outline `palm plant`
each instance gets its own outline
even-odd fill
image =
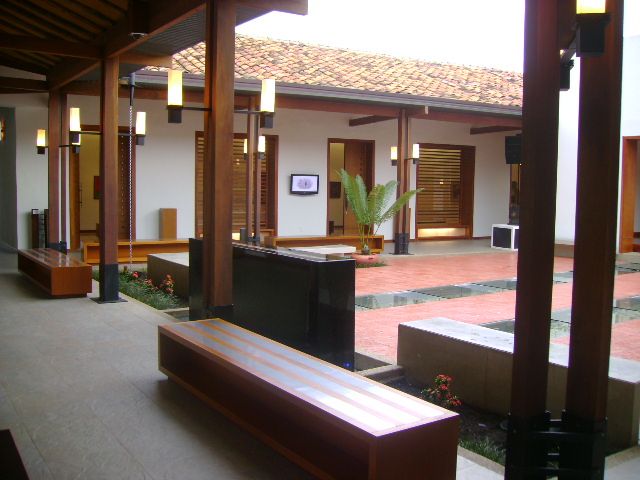
[[[381,225],[388,220],[394,217],[409,200],[414,195],[423,189],[407,191],[388,206],[396,192],[398,181],[392,180],[384,184],[376,184],[367,195],[366,184],[360,175],[353,177],[342,168],[340,174],[342,183],[348,203],[356,219],[361,245],[362,254],[370,254],[369,243],[372,236],[376,235]]]

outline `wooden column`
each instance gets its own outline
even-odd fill
[[[518,260],[518,286],[516,294],[516,313],[510,413],[507,454],[506,478],[511,479],[546,477],[525,475],[522,468],[545,465],[544,450],[535,447],[527,433],[539,427],[545,429],[546,400],[554,253],[559,100],[558,0],[526,0],[525,9],[524,85],[523,98],[523,154],[520,223],[520,236]]]
[[[101,60],[101,87],[100,108],[101,122],[100,151],[100,170],[101,194],[99,204],[99,213],[100,227],[99,231],[100,245],[100,260],[99,271],[100,293],[99,302],[112,302],[119,301],[118,291],[119,287],[117,246],[118,234],[118,95],[118,78],[119,64],[118,57]]]
[[[406,109],[400,109],[398,116],[397,143],[397,177],[398,185],[397,196],[398,198],[408,190],[408,169],[406,165],[407,161],[409,144],[409,124],[408,115]],[[398,213],[395,218],[394,229],[394,254],[408,254],[408,233],[407,229],[409,213],[409,208],[406,204]]]
[[[606,8],[612,19],[607,27],[605,53],[600,57],[581,57],[577,187],[575,248],[569,363],[567,383],[566,409],[564,419],[567,424],[584,433],[602,433],[602,446],[595,444],[592,450],[572,448],[564,466],[604,467],[604,439],[609,363],[616,245],[619,167],[622,58],[623,0],[608,0]]]
[[[253,232],[254,184],[255,184],[254,175],[255,152],[257,148],[257,127],[255,115],[248,114],[247,117],[246,131],[247,135],[246,173],[246,233],[249,240]],[[249,98],[248,110],[252,111],[256,109],[256,100],[253,96]]]
[[[61,126],[60,124],[61,118],[61,95],[59,90],[53,90],[49,92],[48,125],[48,213],[47,221],[48,237],[47,247],[59,249],[60,233],[60,143]]]
[[[61,249],[67,250],[67,214],[68,210],[67,201],[67,176],[68,148],[64,148],[60,150],[60,239]],[[61,109],[61,138],[68,137],[69,125],[69,119],[67,97],[67,93],[61,93],[60,101]],[[62,142],[67,144],[67,141]]]
[[[204,132],[205,143],[204,162],[204,226],[203,249],[203,295],[204,307],[212,314],[226,316],[232,304],[232,163],[234,96],[234,64],[236,11],[234,0],[206,0],[206,40],[204,107],[212,109],[205,113]]]
[[[258,246],[260,243],[261,229],[261,211],[262,177],[262,163],[265,159],[266,153],[261,153],[257,151],[258,147],[260,131],[259,129],[260,119],[258,115],[252,115],[254,124],[254,129],[253,129],[255,149],[254,153],[255,157],[254,166],[254,202],[253,206],[254,218],[254,234],[255,242]]]

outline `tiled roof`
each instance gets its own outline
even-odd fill
[[[298,42],[256,38],[236,34],[235,72],[236,78],[247,79],[275,78],[278,82],[316,86],[325,86],[376,92],[414,95],[434,98],[459,100],[504,106],[522,106],[522,74],[494,69],[432,62],[307,44]],[[174,55],[174,67],[190,73],[204,74],[204,42]]]

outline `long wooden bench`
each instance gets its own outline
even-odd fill
[[[266,246],[274,248],[277,247],[284,247],[288,248],[295,247],[310,247],[330,245],[346,245],[355,246],[359,251],[361,247],[360,237],[356,235],[348,236],[315,236],[297,237],[273,236],[265,237],[264,242]],[[372,253],[381,253],[384,249],[384,236],[380,235],[376,235],[371,238],[369,246]]]
[[[332,479],[406,480],[421,479],[455,479],[458,427],[458,415],[275,342],[219,319],[159,326],[159,368],[167,376],[289,458],[319,478]]]
[[[189,243],[188,239],[180,239],[176,240],[134,240],[132,243],[132,263],[146,263],[148,254],[161,253],[171,253],[188,252],[189,248]],[[83,249],[83,261],[89,264],[94,265],[100,263],[100,244],[97,242],[89,242],[84,244]],[[130,250],[129,241],[119,241],[117,245],[118,253],[118,263],[130,263]]]
[[[84,296],[92,291],[92,270],[91,266],[66,255],[56,250],[47,248],[39,248],[18,251],[18,269],[44,290],[52,297],[69,297]]]

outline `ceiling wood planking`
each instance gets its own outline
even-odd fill
[[[112,23],[118,20],[123,14],[125,10],[117,8],[110,4],[105,1],[95,0],[76,0],[81,4],[99,14],[105,18],[110,20]]]
[[[74,24],[60,17],[57,11],[52,12],[36,5],[31,4],[31,2],[24,0],[4,0],[10,2],[16,7],[20,9],[27,14],[47,24],[52,28],[66,31],[70,35],[77,37],[79,39],[89,38],[96,34],[98,30],[88,28],[84,21]]]
[[[57,55],[82,58],[101,59],[101,48],[86,43],[70,42],[63,40],[45,39],[37,37],[30,37],[15,35],[4,34],[0,32],[0,48],[22,51],[27,51]]]
[[[71,15],[71,13],[76,14],[79,20],[77,21],[82,21],[94,24],[102,30],[108,28],[113,25],[113,21],[104,17],[104,16],[97,14],[91,9],[85,7],[78,2],[67,2],[63,0],[50,0],[46,3],[53,3],[53,8],[58,11],[63,10],[67,12],[67,14]]]
[[[14,89],[18,90],[35,91],[48,91],[48,84],[44,81],[27,79],[10,77],[0,77],[0,88]]]
[[[46,67],[26,61],[8,57],[6,56],[0,55],[0,65],[6,66],[12,68],[42,75],[46,75],[47,71]]]
[[[308,13],[308,0],[237,0],[237,4],[243,6],[254,8],[267,11],[276,11],[304,15]]]
[[[111,25],[111,22],[106,21],[95,16],[89,16],[81,14],[76,9],[78,5],[74,2],[68,2],[64,4],[61,2],[53,0],[29,0],[29,3],[41,9],[59,17],[72,24],[82,24],[87,31],[99,32]]]
[[[61,38],[65,40],[72,41],[77,40],[77,36],[69,35],[54,28],[35,20],[27,14],[17,11],[15,8],[5,4],[5,5],[0,4],[0,13],[4,12],[5,16],[12,20],[14,26],[30,34],[41,37],[46,37]]]
[[[521,130],[521,127],[501,126],[488,126],[484,127],[470,127],[470,134],[473,135],[502,132],[517,131]]]

